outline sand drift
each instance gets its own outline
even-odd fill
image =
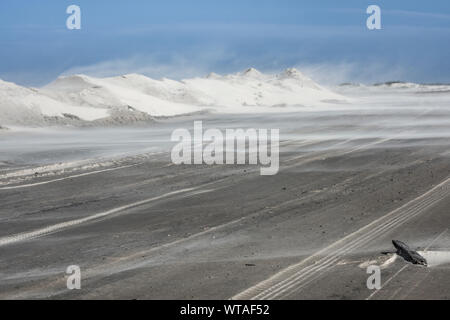
[[[151,122],[152,117],[171,116],[208,111],[227,113],[236,113],[272,111],[278,112],[283,109],[294,110],[299,107],[314,107],[347,102],[346,98],[319,85],[295,69],[290,69],[275,75],[263,74],[253,68],[240,73],[222,76],[212,73],[206,77],[189,79],[178,81],[167,79],[156,80],[137,74],[132,74],[108,78],[96,78],[83,75],[77,75],[61,77],[48,85],[39,89],[22,87],[11,83],[0,81],[0,124],[11,125],[94,125],[101,126],[115,124],[131,124],[139,122]]]

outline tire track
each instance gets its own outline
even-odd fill
[[[387,142],[395,138],[396,137],[387,138],[379,139],[372,141],[368,143],[358,145],[348,150],[328,150],[320,151],[309,154],[298,156],[280,162],[280,171],[292,168],[312,162],[318,160],[322,160],[326,158],[343,156],[348,154],[362,150],[369,147]],[[350,139],[348,140],[342,141],[335,144],[330,147],[331,148],[342,145],[343,145],[354,140]],[[282,166],[282,164],[287,164],[295,160],[300,160],[298,159],[302,160],[290,165],[286,165]]]
[[[14,186],[0,187],[0,190],[11,190],[25,188],[31,187],[48,184],[61,181],[77,178],[96,174],[113,171],[137,166],[140,164],[134,164],[132,165],[128,165],[117,167],[106,169],[88,172],[69,176],[45,181],[28,184],[18,185]]]
[[[374,239],[381,234],[388,231],[392,229],[392,222],[386,227],[386,226],[379,228],[375,229],[375,232],[361,239],[357,243],[351,242],[348,247],[335,253],[331,258],[327,257],[324,258],[315,263],[314,265],[306,267],[304,273],[299,275],[295,278],[290,280],[287,286],[283,291],[289,292],[283,296],[285,296],[296,290],[290,290],[296,285],[295,281],[299,281],[301,276],[307,280],[310,277],[316,276],[314,278],[310,279],[301,284],[298,282],[296,288],[299,289],[309,283],[316,278],[333,267],[335,263],[336,263],[340,260],[341,256],[356,248],[355,246],[359,245],[360,246],[365,244]],[[268,299],[277,298],[278,293],[274,297],[266,297]]]
[[[4,190],[21,188],[44,184],[81,176],[124,168],[131,166],[136,166],[143,163],[141,162],[156,159],[165,152],[155,152],[153,153],[145,153],[137,155],[119,158],[103,159],[96,159],[82,160],[71,162],[51,164],[45,166],[35,167],[28,167],[0,175],[0,185],[4,186],[0,190]],[[36,173],[39,173],[39,177],[56,177],[71,173],[77,173],[69,177],[65,177],[57,178],[45,181],[21,185],[19,183],[27,182],[36,178]],[[130,166],[125,163],[127,163],[133,162]],[[9,186],[12,184],[19,184],[15,186]],[[100,169],[93,171],[88,170]]]
[[[304,275],[308,276],[312,272],[318,271],[322,273],[333,267],[336,262],[340,259],[340,256],[356,248],[356,246],[360,246],[365,244],[381,234],[386,232],[397,226],[396,224],[404,221],[405,217],[401,216],[396,218],[396,220],[392,221],[387,225],[381,226],[373,230],[373,232],[361,239],[356,239],[360,241],[354,241],[350,243],[347,247],[339,251],[330,258],[326,257],[320,260],[313,266],[307,267]],[[429,201],[417,204],[415,207],[411,208],[412,210],[428,208],[433,201],[429,199]],[[285,289],[287,290],[292,289],[292,284]],[[298,278],[295,278],[294,281],[298,280]],[[409,211],[405,212],[409,214]],[[314,266],[318,264],[318,267]]]
[[[211,190],[199,190],[201,186],[198,187],[188,188],[166,193],[165,194],[136,202],[122,206],[106,211],[95,214],[82,218],[72,220],[56,224],[31,231],[0,238],[0,247],[44,236],[53,233],[61,231],[66,229],[72,227],[103,218],[110,215],[129,209],[136,207],[172,196],[193,191],[192,195],[213,191]]]
[[[338,254],[334,255],[333,259],[327,261],[327,262],[324,266],[320,266],[317,270],[312,270],[311,279],[305,278],[308,280],[301,284],[295,283],[289,285],[284,289],[282,293],[275,294],[274,298],[280,298],[288,296],[311,282],[322,275],[324,273],[331,270],[340,259],[342,255],[348,253],[352,250],[362,246],[368,243],[373,240],[377,237],[397,227],[399,223],[405,222],[405,220],[410,220],[404,218],[393,222],[383,228],[377,228],[376,232],[368,236],[357,243],[354,243],[343,251],[338,252]],[[426,205],[418,209],[422,209],[430,207]],[[268,299],[272,299],[270,296]],[[299,279],[295,279],[296,281]],[[413,216],[409,217],[412,218]]]
[[[300,289],[325,272],[333,268],[335,264],[343,255],[363,246],[372,240],[388,232],[422,213],[449,195],[450,191],[450,178],[447,179],[420,196],[410,201],[404,205],[390,212],[358,230],[332,244],[313,255],[281,271],[273,276],[234,296],[232,299],[280,299]]]

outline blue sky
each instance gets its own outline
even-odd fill
[[[120,1],[92,0],[0,0],[0,78],[24,85],[40,86],[53,80],[61,74],[84,73],[96,76],[105,76],[136,72],[158,78],[163,76],[177,78],[200,76],[213,71],[219,73],[235,72],[251,66],[267,72],[274,72],[292,66],[299,68],[320,82],[333,83],[348,81],[367,82],[398,80],[421,82],[450,82],[450,0],[419,1],[409,0],[314,0],[221,0],[146,0]],[[382,12],[382,30],[370,31],[366,28],[366,8],[371,4],[380,5]],[[82,30],[68,30],[66,26],[66,8],[72,4],[80,5],[82,14]]]

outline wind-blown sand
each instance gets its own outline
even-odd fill
[[[222,76],[211,74],[206,77],[189,79],[178,81],[167,79],[156,80],[137,74],[132,74],[108,78],[96,78],[84,75],[77,75],[61,77],[43,88],[25,88],[12,83],[0,81],[0,120],[2,124],[17,125],[79,125],[85,122],[94,122],[98,125],[104,125],[109,123],[130,124],[141,121],[150,121],[152,117],[173,116],[198,112],[207,110],[222,113],[276,112],[291,111],[299,107],[319,107],[347,101],[345,97],[319,85],[295,69],[289,69],[280,74],[273,75],[263,74],[253,68],[240,73]]]

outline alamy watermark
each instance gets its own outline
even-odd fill
[[[66,25],[67,29],[72,30],[81,30],[81,8],[77,5],[72,4],[66,8],[66,13],[70,15],[66,21]],[[381,8],[377,5],[371,5],[366,8],[366,13],[370,15],[367,19],[366,25],[369,30],[381,30]]]
[[[174,164],[203,164],[212,165],[217,164],[236,165],[234,164],[242,165],[246,164],[253,165],[261,165],[260,171],[261,175],[274,175],[278,173],[279,169],[279,129],[226,129],[224,132],[218,129],[209,129],[203,131],[203,121],[195,121],[193,137],[188,129],[178,129],[174,130],[171,136],[171,141],[179,143],[174,146],[171,153],[171,159]]]
[[[368,275],[369,273],[370,275],[366,282],[367,288],[370,290],[380,290],[381,288],[381,269],[379,266],[375,265],[369,265],[366,271]]]
[[[381,10],[379,6],[375,5],[371,5],[366,9],[367,14],[370,14],[366,22],[367,28],[370,30],[380,30],[381,28]]]
[[[67,289],[72,290],[77,290],[81,289],[81,270],[79,266],[77,265],[70,265],[72,266],[68,266],[66,270],[66,274],[68,275],[66,283]]]
[[[67,7],[66,12],[66,13],[71,15],[66,19],[66,25],[67,29],[72,30],[77,29],[75,30],[80,30],[81,28],[81,10],[79,6],[75,5],[71,5]]]

